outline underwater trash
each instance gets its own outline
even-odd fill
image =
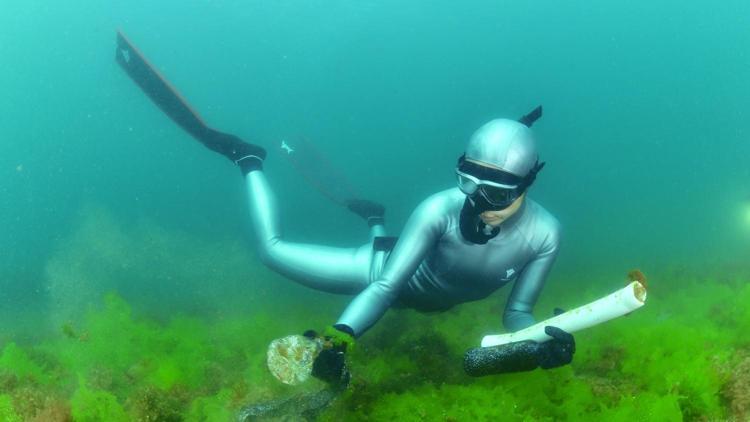
[[[646,288],[638,281],[633,281],[624,288],[591,303],[566,312],[519,331],[505,334],[484,336],[481,342],[481,347],[487,347],[528,340],[539,342],[544,342],[552,339],[544,332],[545,326],[554,326],[571,333],[594,326],[629,313],[643,306],[647,297]]]
[[[292,335],[274,340],[269,345],[267,353],[267,365],[272,374],[280,381],[285,384],[292,385],[298,385],[306,381],[311,376],[314,360],[323,348],[322,340],[317,339],[313,339],[300,335]]]
[[[478,376],[531,370],[540,365],[537,361],[538,349],[546,342],[558,336],[554,332],[559,332],[570,338],[568,347],[574,354],[575,344],[570,333],[584,329],[630,313],[644,305],[646,298],[645,277],[638,269],[627,274],[631,281],[626,287],[598,300],[567,312],[558,313],[553,317],[522,330],[512,333],[485,336],[482,340],[481,347],[468,350],[464,357],[464,369],[470,376]],[[546,368],[559,366],[555,364]],[[564,359],[569,363],[569,358]]]

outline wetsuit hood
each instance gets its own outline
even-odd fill
[[[505,209],[517,198],[521,196],[535,180],[536,175],[545,163],[539,163],[535,139],[530,127],[541,115],[541,106],[517,121],[508,119],[495,119],[480,127],[470,138],[464,155],[459,158],[457,173],[459,177],[459,186],[467,196],[461,213],[460,228],[464,239],[475,244],[485,244],[499,233],[500,229],[491,227],[483,223],[479,215],[484,211]],[[492,194],[487,191],[491,188],[496,191]],[[501,190],[508,188],[507,193]],[[475,165],[474,162],[485,166]]]

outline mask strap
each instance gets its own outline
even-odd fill
[[[544,168],[546,162],[539,163],[538,159],[533,168],[529,172],[522,182],[522,186],[519,186],[518,190],[521,193],[525,192],[534,182],[538,173]]]

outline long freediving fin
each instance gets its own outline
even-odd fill
[[[150,63],[126,36],[122,32],[117,31],[117,40],[116,61],[132,79],[163,112],[187,132],[208,148],[223,155],[235,163],[239,165],[244,174],[253,169],[260,168],[262,162],[266,155],[265,150],[260,146],[248,143],[234,135],[218,131],[208,126],[170,82],[157,70]]]
[[[117,40],[116,61],[130,77],[162,111],[192,136],[205,143],[210,132],[209,128],[198,114],[160,72],[154,68],[144,56],[122,32],[117,31]]]

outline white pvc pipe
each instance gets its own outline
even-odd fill
[[[527,340],[532,340],[538,342],[544,342],[553,339],[544,332],[545,326],[554,326],[571,333],[602,323],[634,311],[644,305],[647,296],[645,287],[639,281],[634,281],[624,288],[591,303],[569,311],[516,332],[498,335],[492,335],[484,336],[481,342],[481,347],[487,347]]]

